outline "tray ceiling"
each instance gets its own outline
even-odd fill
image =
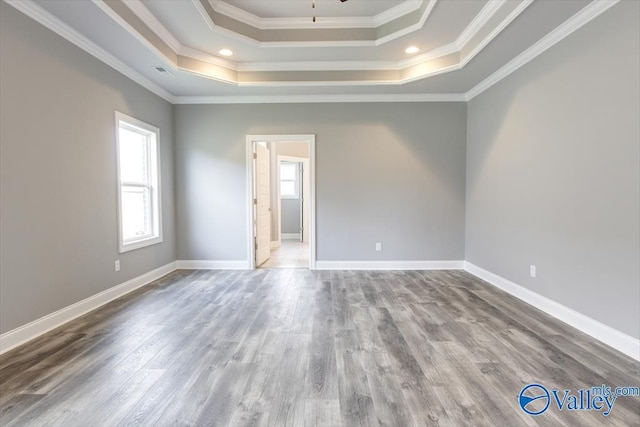
[[[55,0],[4,0],[88,50],[89,44],[134,74],[166,92],[170,97],[217,96],[221,97],[332,95],[397,95],[464,94],[563,24],[590,10],[603,11],[617,1],[563,0],[409,0],[405,1],[369,0],[315,0],[317,8],[311,9],[311,0],[266,1],[262,0]],[[219,52],[223,49],[233,51],[232,56],[226,57]],[[405,53],[408,46],[419,48],[417,53]]]
[[[356,19],[363,18],[382,18],[386,16],[396,16],[418,8],[423,0],[357,0],[344,2],[329,0],[316,0],[317,15],[321,17]],[[260,19],[301,18],[308,23],[311,15],[311,0],[276,0],[272,1],[258,0],[212,0],[214,7],[227,10],[233,13],[249,15]]]

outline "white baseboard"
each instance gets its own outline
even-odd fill
[[[579,330],[635,359],[640,361],[640,340],[639,340],[576,311],[504,278],[465,261],[464,269],[468,272],[505,291],[510,294]]]
[[[463,269],[531,305],[635,359],[640,361],[640,340],[630,336],[539,294],[466,261],[317,261],[315,268],[321,270],[422,270]],[[248,261],[227,261],[182,260],[169,263],[48,315],[0,335],[0,355],[70,321],[153,281],[177,269],[248,269]]]
[[[271,241],[271,249],[277,248],[281,246],[281,242],[279,241]]]
[[[301,236],[300,233],[281,233],[281,240],[292,240],[296,239],[299,240]]]
[[[217,261],[209,260],[176,260],[177,269],[205,269],[215,270],[219,269],[224,270],[226,269],[231,270],[241,270],[249,268],[249,262],[245,260]]]
[[[464,269],[464,261],[316,261],[316,269],[319,270],[435,270],[460,269]]]
[[[97,308],[132,291],[152,282],[175,270],[176,270],[176,263],[172,262],[108,289],[36,320],[0,335],[0,355],[39,336]]]

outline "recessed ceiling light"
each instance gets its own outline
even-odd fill
[[[221,49],[219,52],[220,55],[227,56],[232,56],[233,54],[233,52],[229,49],[228,49],[224,48],[226,49]]]
[[[411,46],[405,49],[405,53],[409,54],[413,54],[419,52],[420,49],[417,47],[415,46]]]

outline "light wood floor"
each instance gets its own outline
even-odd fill
[[[518,394],[525,385],[534,381],[550,387],[575,390],[598,385],[639,386],[640,364],[503,293],[464,272],[315,272],[299,269],[260,269],[252,271],[178,271],[0,357],[0,426],[200,425],[387,426],[420,425],[473,426],[558,425],[640,425],[640,399],[620,396],[607,418],[597,412],[559,411],[552,408],[539,417],[528,416],[518,406]]]
[[[280,247],[272,249],[270,254],[270,258],[261,265],[260,268],[309,268],[309,244],[294,240],[282,240]]]

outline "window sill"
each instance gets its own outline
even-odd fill
[[[119,245],[119,253],[123,253],[142,248],[154,245],[163,242],[162,236],[157,236],[159,237],[154,237],[146,239],[124,244],[121,242]]]

